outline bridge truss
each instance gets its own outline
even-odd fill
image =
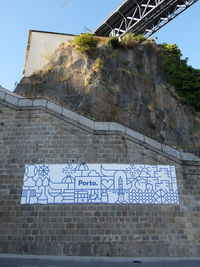
[[[134,33],[137,35],[142,34],[148,37],[154,33],[185,10],[199,0],[126,0],[111,16],[96,29],[94,30],[93,34],[100,36],[114,36],[121,37],[128,32]]]

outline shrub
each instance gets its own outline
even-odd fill
[[[178,46],[176,45],[178,44],[170,44],[164,43],[160,46],[163,48],[164,48],[164,53],[166,53],[170,58],[173,57],[177,58],[178,60],[180,59],[182,55],[180,50]]]
[[[111,48],[116,49],[120,48],[121,46],[120,42],[118,38],[119,37],[113,37],[115,36],[111,37],[106,41],[106,45]]]
[[[190,105],[194,107],[196,111],[200,111],[200,70],[193,68],[187,64],[187,59],[181,59],[182,55],[180,50],[178,46],[174,44],[169,45],[164,43],[161,47],[162,47],[163,64],[163,69],[167,78],[168,82],[174,85],[178,94],[181,98],[184,103]]]
[[[120,42],[123,47],[128,48],[132,48],[137,42],[135,38],[136,37],[135,34],[131,33],[126,33],[122,38]]]
[[[135,44],[141,43],[147,40],[147,38],[142,35],[136,35],[133,33],[127,33],[122,37],[121,41],[121,45],[126,48],[132,48],[136,45]]]
[[[142,42],[148,39],[144,36],[142,35],[137,35],[136,37],[135,35],[135,40],[139,42]]]
[[[95,36],[91,34],[87,33],[84,33],[74,38],[73,42],[72,42],[75,47],[76,50],[81,53],[85,53],[91,50],[96,49],[99,43],[99,39]]]
[[[104,64],[103,58],[102,60],[100,57],[98,57],[95,59],[94,66],[95,64],[95,69],[99,70],[103,68]]]
[[[154,38],[146,38],[143,42],[143,43],[148,44],[156,44],[156,42]]]

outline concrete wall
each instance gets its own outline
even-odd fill
[[[36,31],[32,31],[32,29],[29,33],[29,38],[28,42],[26,59],[24,72],[24,76],[29,76],[35,72],[39,71],[48,61],[50,57],[53,53],[59,46],[61,43],[69,41],[73,39],[73,35],[61,34],[44,32]]]
[[[57,255],[73,255],[158,256],[200,256],[200,199],[199,195],[200,187],[200,159],[194,156],[163,145],[147,137],[115,123],[96,123],[51,102],[44,100],[31,100],[11,95],[6,91],[0,90],[0,253],[50,254]],[[164,164],[176,166],[178,187],[180,198],[180,205],[88,205],[21,205],[20,200],[23,181],[24,165],[29,164],[44,163],[49,164],[74,163],[80,162],[97,163],[125,163]]]
[[[74,35],[47,32],[30,30],[29,32],[28,45],[27,44],[26,58],[24,70],[24,73],[23,71],[24,76],[29,76],[35,72],[36,72],[42,69],[48,62],[51,56],[59,46],[61,43],[71,41],[74,37]],[[105,37],[97,37],[100,39],[100,43],[104,43],[107,38]]]

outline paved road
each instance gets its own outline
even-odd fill
[[[0,267],[200,267],[200,259],[198,262],[197,260],[193,261],[181,261],[159,262],[137,262],[139,261],[133,262],[89,262],[85,261],[81,262],[82,261],[74,262],[66,261],[58,260],[60,261],[54,260],[27,259],[11,258],[12,259],[7,258],[3,258],[2,260],[0,257]]]

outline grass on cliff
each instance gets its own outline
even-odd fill
[[[190,105],[194,107],[196,111],[200,112],[200,70],[193,68],[187,64],[188,59],[182,59],[182,55],[180,50],[176,44],[168,45],[170,44],[164,44],[160,47],[162,48],[163,64],[163,68],[168,82],[174,85],[178,94],[181,98],[184,103]]]
[[[95,36],[91,34],[87,33],[85,33],[78,36],[76,36],[72,42],[77,52],[78,51],[80,53],[85,53],[90,51],[96,49],[99,43],[99,39]]]
[[[122,46],[122,47],[127,48],[131,48],[135,46],[135,45],[143,42],[147,40],[147,38],[142,35],[136,35],[132,33],[126,33],[122,38],[120,41],[120,42]]]
[[[130,49],[135,48],[136,45],[141,44],[145,42],[146,43],[155,43],[154,39],[149,39],[142,35],[136,35],[133,33],[126,33],[119,41],[119,38],[115,37],[111,37],[107,40],[106,45],[111,48],[115,49],[124,48]]]

